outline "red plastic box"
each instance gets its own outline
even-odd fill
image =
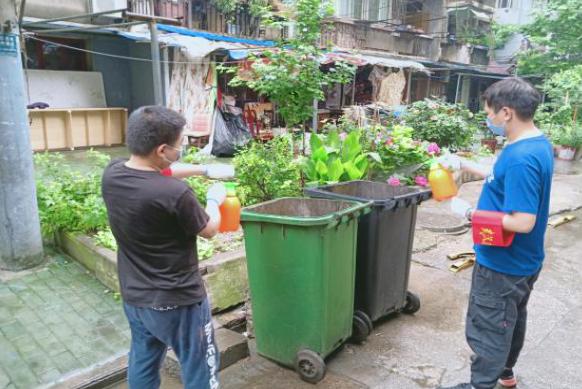
[[[478,210],[473,213],[472,219],[473,233],[473,240],[475,244],[485,245],[490,246],[507,247],[512,244],[515,234],[514,232],[508,232],[503,229],[503,219],[504,213],[500,212],[486,211]]]

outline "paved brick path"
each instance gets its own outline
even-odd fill
[[[28,274],[0,278],[0,388],[20,388],[29,389],[49,383],[78,369],[83,369],[125,352],[129,346],[129,331],[121,304],[93,277],[79,264],[62,255],[54,254],[46,266]]]

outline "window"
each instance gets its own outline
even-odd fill
[[[497,0],[497,8],[502,8],[500,9],[507,8],[512,8],[513,2],[513,0]]]
[[[350,18],[358,20],[379,21],[388,19],[390,14],[390,0],[337,0],[336,5],[336,16],[343,18]]]
[[[78,39],[52,38],[42,38],[45,40],[53,42],[58,44],[42,42],[29,39],[26,43],[27,67],[31,69],[60,70],[81,71],[89,71],[87,57],[87,53],[58,45],[59,44],[82,49],[86,49],[85,41]]]

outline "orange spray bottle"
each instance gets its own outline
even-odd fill
[[[428,178],[432,191],[434,199],[438,201],[449,199],[457,195],[458,189],[451,172],[443,167],[440,163],[434,161],[431,165]]]
[[[227,193],[227,197],[223,203],[220,207],[221,219],[221,223],[219,229],[220,232],[233,232],[238,230],[240,225],[241,204],[236,194],[235,183],[225,183]]]

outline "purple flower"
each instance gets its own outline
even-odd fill
[[[428,185],[428,181],[426,177],[422,176],[416,176],[415,179],[415,183],[420,186],[425,187]]]
[[[401,183],[400,179],[394,176],[391,176],[387,181],[388,184],[392,186],[400,186],[401,184]]]
[[[346,139],[347,135],[347,133],[343,132],[339,134],[339,137],[341,141],[344,141]]]
[[[430,154],[440,154],[440,148],[437,143],[433,143],[435,142],[431,143],[430,143],[427,148],[427,152]]]

